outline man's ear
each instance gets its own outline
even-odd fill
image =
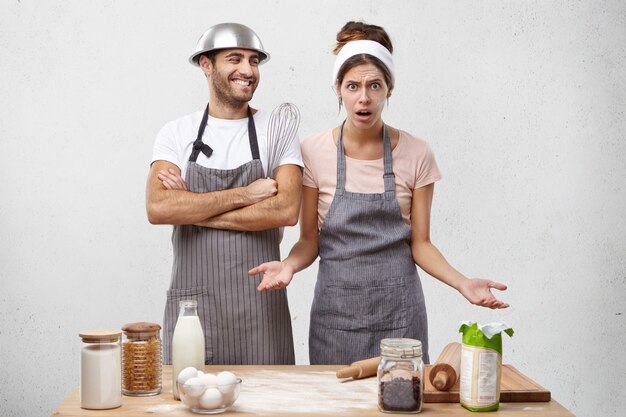
[[[210,59],[204,55],[201,55],[199,59],[199,63],[200,67],[204,73],[207,78],[209,77],[212,71],[212,63]]]

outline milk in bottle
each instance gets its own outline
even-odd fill
[[[179,306],[179,314],[172,338],[172,380],[173,394],[175,399],[180,400],[176,383],[178,375],[182,369],[191,366],[203,371],[205,363],[205,341],[202,328],[197,311],[197,300],[181,300]]]

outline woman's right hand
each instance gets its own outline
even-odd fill
[[[258,291],[282,289],[288,286],[293,277],[294,271],[293,267],[284,262],[276,261],[272,261],[270,262],[264,263],[248,271],[248,275],[255,275],[262,272],[264,275],[262,280],[257,289]]]

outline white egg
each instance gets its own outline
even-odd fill
[[[180,371],[180,372],[177,377],[177,380],[180,385],[185,384],[186,381],[193,377],[197,377],[197,370],[193,367],[187,367]]]
[[[214,388],[208,388],[200,398],[200,406],[204,409],[214,409],[218,407],[222,404],[222,395],[218,389]]]
[[[181,395],[181,399],[184,404],[190,408],[195,409],[199,409],[200,407],[200,398],[202,397],[193,397],[186,395],[182,396]]]
[[[222,392],[221,391],[223,404],[231,404],[234,400],[235,395],[235,391],[231,391],[230,393],[226,393]]]
[[[218,389],[223,393],[227,394],[232,393],[235,388],[235,384],[237,381],[237,377],[232,373],[228,371],[221,371],[217,376]]]
[[[193,377],[186,381],[184,385],[182,386],[184,391],[188,396],[193,397],[198,397],[203,394],[206,389],[206,385],[204,383],[201,378]]]
[[[206,373],[199,377],[204,382],[207,387],[212,388],[216,388],[218,384],[218,383],[216,375],[210,373]]]

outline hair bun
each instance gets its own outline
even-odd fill
[[[378,42],[386,48],[392,53],[393,49],[392,43],[387,32],[382,27],[361,22],[348,21],[336,35],[337,44],[333,51],[337,55],[339,52],[347,42],[359,40],[369,40]]]

